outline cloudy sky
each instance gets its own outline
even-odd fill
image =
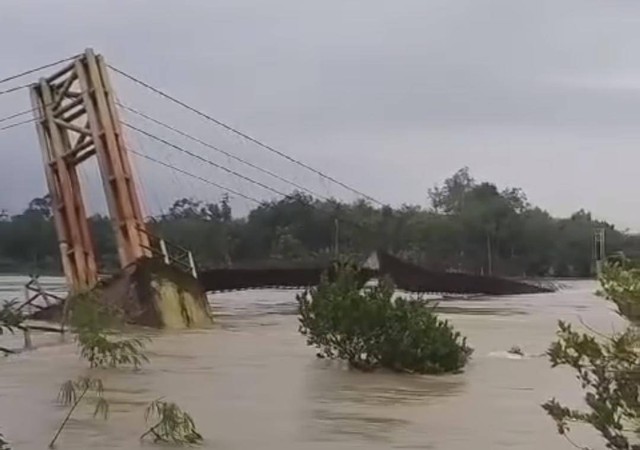
[[[640,229],[640,2],[615,0],[535,0],[415,0],[265,1],[224,0],[140,1],[0,0],[0,78],[93,47],[113,64],[385,202],[427,204],[426,190],[465,165],[476,178],[525,189],[531,202],[561,216],[583,207],[623,228]],[[325,195],[351,200],[354,196],[203,121],[113,74],[120,100]],[[29,125],[0,132],[0,208],[18,211],[28,200],[45,192],[41,162],[33,128]],[[135,161],[148,208],[155,212],[178,194],[217,199],[221,192],[205,184],[177,176],[154,164]],[[269,193],[138,136],[128,135],[132,147],[251,195],[265,199]],[[197,153],[283,190],[286,185],[171,135],[165,136]],[[0,96],[0,117],[29,107],[26,91]],[[90,192],[99,190],[90,166],[84,176]]]

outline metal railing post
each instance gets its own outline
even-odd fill
[[[197,279],[198,278],[196,268],[194,259],[191,251],[188,251],[189,264],[192,272],[193,277]]]
[[[170,265],[170,259],[166,244],[164,240],[165,239],[160,239],[160,241],[159,241],[162,254],[163,255],[165,264]]]

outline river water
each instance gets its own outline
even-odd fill
[[[444,376],[410,376],[382,372],[364,374],[349,370],[336,363],[316,359],[314,350],[306,346],[304,338],[297,333],[294,291],[255,291],[211,296],[217,324],[210,330],[156,333],[148,349],[151,362],[138,372],[122,369],[96,372],[104,382],[112,413],[107,421],[92,418],[90,405],[79,408],[60,438],[57,449],[129,449],[153,447],[137,440],[144,429],[144,405],[160,396],[175,402],[191,413],[205,439],[204,449],[304,450],[309,449],[442,449],[459,450],[482,449],[567,449],[574,448],[555,432],[555,427],[539,405],[554,395],[570,405],[580,405],[580,391],[571,371],[550,368],[542,354],[553,339],[558,318],[578,323],[580,319],[595,329],[608,332],[625,326],[608,302],[594,295],[595,281],[573,282],[557,293],[441,302],[443,313],[466,336],[476,353],[463,374]],[[61,342],[58,336],[37,335],[34,340],[37,349],[0,360],[0,429],[17,449],[44,449],[67,412],[54,401],[61,382],[90,372],[78,357],[73,342]],[[0,298],[20,297],[24,279],[17,277],[0,277]],[[576,426],[574,439],[583,444],[603,448],[590,430]],[[515,344],[529,356],[514,359],[506,351]],[[20,338],[3,337],[0,345],[19,344]],[[62,288],[60,280],[46,279],[47,285]]]

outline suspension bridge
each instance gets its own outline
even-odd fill
[[[175,97],[119,67],[108,64],[103,57],[89,49],[83,53],[0,79],[0,103],[3,96],[29,92],[32,107],[0,117],[0,136],[30,125],[35,128],[51,202],[62,266],[70,292],[78,292],[93,288],[100,282],[100,269],[87,217],[90,185],[100,184],[116,239],[121,273],[115,276],[111,295],[117,292],[126,306],[132,274],[138,273],[136,280],[138,316],[145,315],[143,299],[161,272],[175,285],[171,292],[187,289],[194,298],[193,307],[204,303],[203,293],[240,289],[279,287],[303,287],[317,284],[328,265],[302,269],[294,267],[272,268],[199,270],[190,249],[181,248],[154,234],[148,226],[148,191],[154,188],[159,170],[168,175],[164,178],[201,184],[186,187],[190,193],[207,189],[226,194],[236,201],[260,205],[268,198],[286,198],[293,190],[324,200],[334,197],[319,193],[318,184],[330,186],[339,192],[381,207],[383,202],[289,154]],[[363,268],[369,277],[390,276],[400,288],[415,292],[504,294],[538,293],[548,289],[521,282],[493,277],[430,271],[384,253],[376,253]],[[153,97],[157,111],[170,107],[184,112],[216,132],[221,132],[263,155],[255,159],[200,137],[183,126],[118,98],[113,87],[112,78]],[[276,169],[262,163],[264,154],[281,162]],[[89,178],[83,169],[92,163],[95,175]],[[304,181],[290,175],[294,168],[304,174]],[[153,151],[145,149],[142,141],[153,143]],[[291,168],[283,175],[282,165]],[[163,208],[160,199],[155,208]]]

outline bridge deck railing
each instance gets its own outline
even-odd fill
[[[182,270],[190,273],[197,279],[197,272],[194,258],[191,251],[176,244],[170,242],[150,232],[143,227],[140,227],[139,230],[149,237],[149,246],[143,246],[154,257],[162,258],[167,265],[172,265],[176,266]]]

